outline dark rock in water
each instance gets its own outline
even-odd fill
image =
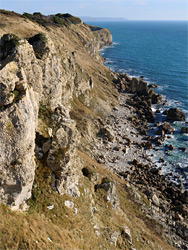
[[[150,89],[148,89],[147,92],[148,97],[150,97],[150,98],[155,94],[154,90]]]
[[[151,98],[152,105],[153,104],[158,104],[162,102],[162,96],[158,94],[155,93],[154,90],[153,90],[149,88],[147,91],[147,95],[150,99]]]
[[[165,162],[163,158],[160,158],[159,161],[160,163],[164,163]]]
[[[169,145],[168,149],[169,147],[169,150],[174,150],[174,147],[171,145]]]
[[[156,123],[152,126],[157,127],[159,126],[159,122]]]
[[[184,112],[177,108],[172,108],[168,110],[167,114],[167,118],[168,120],[179,121],[185,121],[186,118]]]
[[[156,135],[163,135],[163,130],[164,132],[164,134],[172,134],[174,132],[174,128],[168,123],[167,122],[159,126],[158,130],[156,131]]]
[[[166,105],[167,104],[167,100],[165,100],[162,104],[162,105]]]
[[[174,149],[173,145],[169,144],[171,145],[165,145],[165,148],[168,150],[174,150]]]
[[[165,110],[163,113],[163,115],[167,115],[168,114],[168,110]]]
[[[178,149],[184,152],[186,151],[186,148],[184,147],[179,147]]]
[[[140,79],[143,79],[144,77],[145,76],[140,76]]]
[[[163,141],[161,137],[157,137],[152,140],[157,146],[161,146],[162,145],[162,141]]]
[[[155,88],[159,87],[155,84],[151,84],[147,86],[150,88]]]
[[[162,95],[158,94],[154,94],[153,96],[152,94],[152,104],[158,104],[162,102]]]
[[[181,129],[181,133],[188,133],[188,127],[182,127]]]
[[[156,110],[156,113],[160,113],[160,110]]]

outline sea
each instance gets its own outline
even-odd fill
[[[86,23],[109,29],[113,38],[113,44],[104,48],[100,51],[101,55],[105,58],[105,65],[115,72],[127,73],[132,77],[137,77],[144,76],[144,79],[150,84],[155,84],[159,87],[154,91],[163,95],[163,100],[167,101],[167,105],[153,105],[153,111],[160,110],[160,113],[155,113],[155,122],[165,120],[165,116],[161,113],[167,109],[176,107],[182,110],[186,116],[186,122],[177,122],[171,123],[175,130],[174,134],[169,136],[164,142],[163,145],[147,152],[150,157],[152,157],[156,167],[160,168],[167,177],[187,189],[188,187],[188,134],[184,134],[180,133],[182,126],[188,126],[188,21],[134,21],[112,22],[87,22]],[[165,152],[165,144],[174,146],[174,150]],[[149,135],[154,136],[153,124],[150,125]],[[165,162],[161,163],[159,158],[163,158]]]

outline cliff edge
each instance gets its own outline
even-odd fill
[[[167,240],[161,226],[154,219],[143,212],[143,208],[152,206],[147,197],[118,174],[110,165],[105,166],[105,156],[112,146],[119,140],[117,135],[120,128],[116,127],[117,118],[115,114],[121,101],[117,86],[122,88],[123,84],[118,82],[120,78],[103,65],[104,60],[99,53],[99,49],[106,45],[112,45],[112,37],[109,30],[83,24],[80,19],[66,13],[53,15],[47,17],[38,12],[31,14],[25,12],[23,16],[13,12],[1,10],[0,15],[0,144],[1,151],[0,156],[0,220],[4,223],[0,224],[0,248],[5,249],[112,249],[162,250],[175,249]],[[144,81],[126,78],[131,93],[147,91],[147,85]],[[123,137],[126,155],[126,146],[131,144],[128,138]],[[134,153],[135,146],[133,142],[130,150]],[[127,112],[131,115],[132,110],[128,106]],[[140,159],[144,158],[143,153],[140,149]],[[152,116],[150,107],[147,112]],[[110,158],[111,163],[115,166],[115,162]]]

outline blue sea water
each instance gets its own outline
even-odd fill
[[[163,95],[163,99],[168,101],[166,106],[159,105],[153,108],[159,109],[162,111],[171,107],[177,107],[184,111],[188,120],[188,21],[126,21],[124,22],[96,22],[88,23],[101,27],[108,28],[113,36],[113,45],[105,48],[100,52],[106,59],[105,64],[112,70],[118,72],[127,73],[131,76],[139,77],[142,75],[148,83],[154,83],[158,85],[158,87],[155,91]],[[164,173],[168,173],[173,172],[180,176],[183,182],[185,187],[188,186],[188,151],[187,145],[188,139],[188,134],[180,134],[181,126],[188,126],[183,122],[175,122],[173,125],[175,132],[173,136],[165,141],[164,144],[172,144],[175,149],[168,155],[164,153],[164,148],[161,148],[157,151],[152,153],[156,159],[156,164],[160,165],[157,161],[158,157],[163,157],[167,163],[161,165]],[[186,146],[187,152],[183,152],[177,148]],[[164,117],[160,113],[156,118],[157,120],[164,119]]]

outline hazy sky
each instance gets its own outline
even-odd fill
[[[40,12],[44,14],[63,13],[70,13],[77,16],[105,17],[121,17],[126,18],[132,20],[188,20],[188,0],[0,0],[0,8],[14,11],[20,13],[27,12],[31,13],[36,12]]]

